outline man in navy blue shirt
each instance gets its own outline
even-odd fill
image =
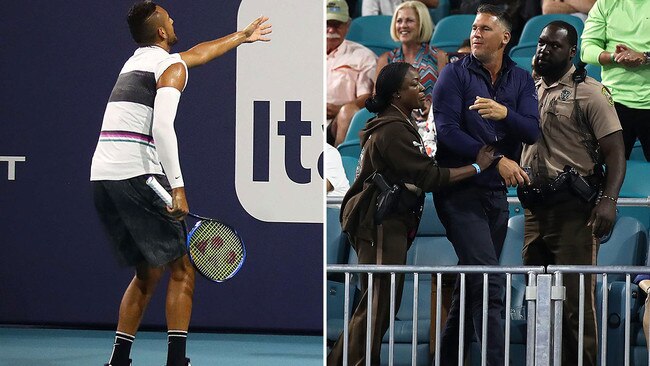
[[[487,144],[494,146],[501,157],[489,168],[472,178],[435,195],[434,200],[438,214],[456,251],[461,265],[498,265],[506,233],[509,214],[506,196],[507,187],[531,182],[518,163],[523,143],[532,144],[540,137],[537,97],[534,82],[528,72],[517,67],[504,51],[511,37],[511,24],[502,8],[486,4],[479,6],[471,33],[471,55],[457,62],[449,64],[442,70],[433,92],[433,108],[438,137],[438,152],[436,158],[441,166],[456,167],[473,163],[480,147]],[[491,275],[489,281],[487,336],[487,365],[504,365],[504,336],[500,321],[503,304],[501,296],[503,288],[503,276]],[[466,316],[463,345],[466,352],[473,334],[482,340],[482,275],[467,275]],[[445,330],[442,337],[441,361],[443,365],[458,365],[458,348],[460,293],[457,281]]]

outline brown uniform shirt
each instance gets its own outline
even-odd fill
[[[532,174],[531,179],[540,183],[556,177],[568,165],[574,167],[581,175],[586,176],[593,174],[594,163],[585,145],[585,140],[597,140],[621,129],[621,125],[615,110],[610,92],[600,83],[590,77],[578,84],[576,100],[585,118],[593,131],[594,137],[584,123],[577,120],[577,112],[574,108],[575,82],[571,79],[576,67],[572,66],[570,70],[559,80],[551,85],[546,85],[541,78],[536,83],[539,103],[540,125],[542,131],[541,138],[533,145],[524,145],[521,160],[521,167],[530,167]],[[602,155],[598,159],[602,164]]]

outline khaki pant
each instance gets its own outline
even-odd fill
[[[382,226],[383,238],[382,243],[376,243],[359,239],[354,240],[353,246],[358,256],[359,264],[377,264],[402,265],[406,263],[406,254],[408,249],[407,236],[407,228],[402,222],[395,220],[385,220]],[[371,365],[380,365],[381,341],[389,326],[390,303],[390,274],[373,275],[373,286],[371,338]],[[368,282],[366,274],[362,274],[360,278],[361,290],[361,298],[359,304],[355,310],[349,323],[348,365],[355,366],[365,365],[366,353],[366,327],[368,296]],[[337,366],[343,364],[343,334],[340,335],[327,358],[327,366]],[[396,274],[396,288],[395,311],[397,313],[401,301],[404,279],[404,275]]]
[[[593,237],[591,227],[587,227],[593,205],[581,201],[578,197],[557,204],[552,207],[525,209],[525,234],[523,252],[523,261],[525,265],[595,265],[599,246],[598,240]],[[563,275],[563,282],[566,289],[566,297],[563,308],[562,355],[562,366],[577,365],[578,351],[579,291],[579,274]],[[584,342],[584,366],[596,366],[598,349],[597,330],[594,301],[595,285],[595,275],[585,275]]]

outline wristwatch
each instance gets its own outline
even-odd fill
[[[644,52],[645,60],[644,64],[648,65],[649,63],[650,65],[650,52]]]

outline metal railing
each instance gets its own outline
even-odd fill
[[[578,341],[578,365],[583,365],[584,337],[584,321],[585,275],[599,275],[601,279],[601,289],[602,293],[601,304],[601,327],[600,331],[601,345],[601,366],[607,366],[607,345],[609,306],[609,287],[612,283],[608,282],[608,275],[615,274],[625,275],[625,297],[624,316],[625,320],[624,331],[624,355],[623,366],[630,366],[631,307],[632,299],[639,295],[632,293],[631,274],[650,273],[650,268],[643,266],[600,266],[578,265],[549,265],[546,270],[548,274],[553,276],[553,286],[562,286],[564,274],[579,274],[579,318]],[[558,322],[554,328],[555,351],[559,354],[554,356],[553,366],[562,365],[559,356],[561,352],[561,332],[562,322]],[[555,316],[562,320],[562,301],[557,301],[554,305]],[[646,342],[650,339],[650,334],[645,334]],[[650,350],[649,348],[648,365],[650,365]]]
[[[413,328],[411,364],[416,366],[418,276],[423,273],[436,274],[437,294],[435,327],[436,337],[434,357],[436,366],[440,365],[441,277],[442,273],[456,273],[461,275],[461,305],[460,328],[464,328],[465,288],[465,273],[484,273],[482,339],[485,339],[487,306],[487,274],[502,274],[506,275],[505,366],[509,366],[511,292],[511,279],[513,274],[528,274],[525,299],[527,303],[526,358],[526,366],[561,366],[562,309],[566,291],[563,282],[563,274],[576,274],[580,276],[579,294],[578,365],[583,366],[585,288],[584,287],[584,276],[589,274],[601,276],[601,327],[600,331],[601,347],[600,352],[601,366],[606,366],[608,357],[609,292],[610,287],[619,281],[608,282],[608,274],[625,274],[624,337],[624,353],[623,366],[630,366],[631,326],[631,313],[632,299],[635,294],[632,290],[631,274],[650,273],[650,268],[643,266],[595,266],[583,265],[536,267],[474,266],[438,266],[432,267],[410,266],[362,265],[327,265],[327,273],[345,273],[344,348],[344,365],[347,365],[347,351],[348,339],[350,291],[350,277],[352,273],[368,273],[368,298],[372,299],[372,278],[374,273],[391,273],[391,282],[389,336],[389,365],[393,365],[395,298],[395,273],[410,273],[414,274]],[[644,198],[618,198],[617,207],[650,207],[650,197]],[[459,366],[462,366],[463,354],[463,331],[459,335]],[[344,197],[334,197],[328,196],[327,205],[340,205]],[[371,307],[368,308],[366,334],[370,334]],[[482,365],[485,365],[486,345],[482,341],[481,348]],[[518,197],[507,197],[509,204],[519,204]],[[366,339],[366,355],[370,355],[370,337]],[[650,347],[648,347],[648,365],[650,366]],[[650,334],[645,334],[646,342],[650,339]],[[370,357],[366,357],[366,364],[370,365]]]
[[[631,274],[642,273],[650,273],[650,268],[643,266],[590,266],[584,265],[564,266],[466,266],[353,265],[327,265],[327,273],[344,273],[345,279],[343,341],[343,366],[348,365],[350,285],[352,274],[368,274],[367,299],[373,299],[373,278],[375,274],[389,273],[391,277],[388,356],[388,366],[394,365],[395,290],[396,282],[396,274],[413,274],[413,307],[412,312],[413,322],[411,346],[411,365],[417,365],[417,354],[418,314],[419,274],[431,274],[436,276],[436,305],[434,366],[440,366],[441,305],[442,274],[451,273],[460,275],[460,305],[459,328],[464,330],[466,274],[483,274],[482,329],[481,339],[486,340],[488,301],[487,281],[490,274],[497,274],[506,276],[504,343],[505,366],[509,366],[511,314],[512,275],[527,275],[527,281],[525,301],[527,302],[526,331],[526,366],[561,366],[561,359],[563,302],[565,298],[565,289],[563,285],[563,274],[580,274],[579,315],[578,365],[583,365],[582,355],[584,338],[584,297],[585,293],[584,276],[590,274],[602,276],[601,355],[601,366],[607,365],[608,285],[608,274],[622,274],[626,275],[625,288],[625,321],[624,366],[630,366],[630,311],[633,294],[631,288]],[[366,322],[366,341],[365,345],[366,365],[370,365],[371,333],[372,306],[368,306]],[[458,366],[464,365],[464,331],[459,331]],[[486,342],[481,342],[481,365],[486,365]]]
[[[534,282],[537,274],[544,273],[544,267],[490,266],[450,266],[366,265],[327,265],[327,273],[345,273],[343,344],[343,366],[348,364],[349,325],[350,283],[352,273],[363,273],[368,274],[368,280],[367,299],[373,299],[373,278],[376,273],[390,273],[391,277],[389,333],[389,365],[393,366],[394,350],[395,294],[396,273],[413,274],[413,319],[411,359],[413,365],[417,365],[417,331],[418,307],[419,273],[435,274],[437,283],[436,296],[437,294],[435,329],[436,337],[434,357],[434,366],[440,366],[440,340],[442,284],[442,274],[451,273],[460,275],[460,305],[459,328],[464,330],[465,308],[466,274],[483,274],[483,298],[482,339],[486,339],[487,327],[488,290],[488,274],[502,274],[506,276],[506,297],[505,306],[506,310],[505,341],[505,354],[509,354],[510,339],[511,287],[511,276],[515,274],[528,275],[530,281]],[[368,306],[366,324],[366,355],[370,355],[371,343],[372,306]],[[463,366],[464,346],[464,332],[460,331],[459,336],[459,366]],[[529,303],[527,319],[534,319],[535,303]],[[482,342],[482,359],[485,366],[486,342]],[[366,356],[366,365],[371,365],[371,358]]]

